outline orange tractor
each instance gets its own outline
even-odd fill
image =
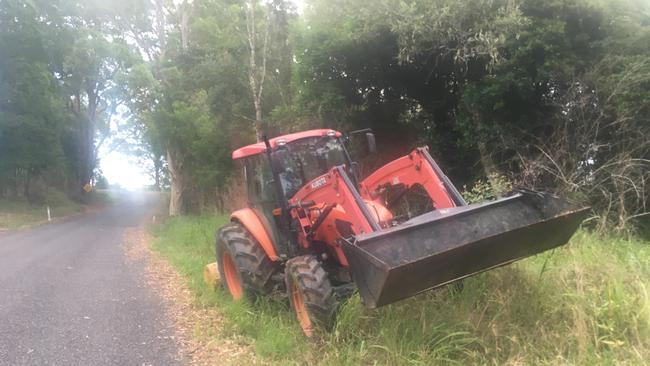
[[[407,155],[388,163],[366,177],[360,177],[358,164],[353,162],[346,146],[348,136],[334,130],[318,129],[276,137],[235,150],[231,157],[243,162],[249,206],[232,213],[230,222],[218,231],[216,246],[217,265],[223,282],[235,300],[268,294],[275,289],[285,290],[305,335],[311,336],[316,326],[330,328],[333,324],[338,304],[357,289],[365,306],[373,308],[391,303],[414,295],[564,244],[568,241],[586,215],[588,208],[580,208],[549,194],[520,190],[505,198],[479,204],[468,205],[431,156],[426,147],[416,148]],[[374,136],[369,130],[361,130],[366,134],[369,150],[376,151]]]

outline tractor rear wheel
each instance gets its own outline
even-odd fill
[[[338,304],[336,300],[335,293],[327,274],[321,263],[315,256],[305,255],[290,259],[285,266],[285,278],[288,295],[292,307],[304,333],[308,337],[312,337],[318,327],[330,330],[334,323],[335,314]]]
[[[217,263],[222,282],[229,291],[235,301],[246,297],[252,300],[256,297],[271,292],[273,285],[271,278],[278,266],[273,263],[258,243],[252,236],[245,227],[238,223],[234,222],[222,227],[217,233],[216,248]]]

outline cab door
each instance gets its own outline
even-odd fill
[[[262,222],[274,243],[277,254],[282,257],[287,255],[286,237],[282,231],[278,229],[279,223],[279,217],[274,216],[273,211],[278,207],[275,191],[273,176],[268,159],[265,155],[255,155],[244,159],[244,174],[247,188],[248,204]]]

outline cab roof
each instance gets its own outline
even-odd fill
[[[316,129],[314,130],[310,130],[279,136],[269,139],[270,146],[273,148],[277,147],[279,141],[283,141],[287,143],[306,138],[326,136],[329,133],[333,132],[337,138],[343,136],[340,132],[330,129]],[[264,142],[259,142],[257,143],[242,147],[233,151],[232,155],[232,159],[239,159],[263,153],[267,150]]]

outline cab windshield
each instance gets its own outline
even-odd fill
[[[274,164],[277,168],[286,198],[291,198],[300,188],[312,180],[325,173],[335,166],[347,163],[345,151],[341,142],[337,137],[324,136],[303,139],[289,143],[277,149],[273,154]]]

